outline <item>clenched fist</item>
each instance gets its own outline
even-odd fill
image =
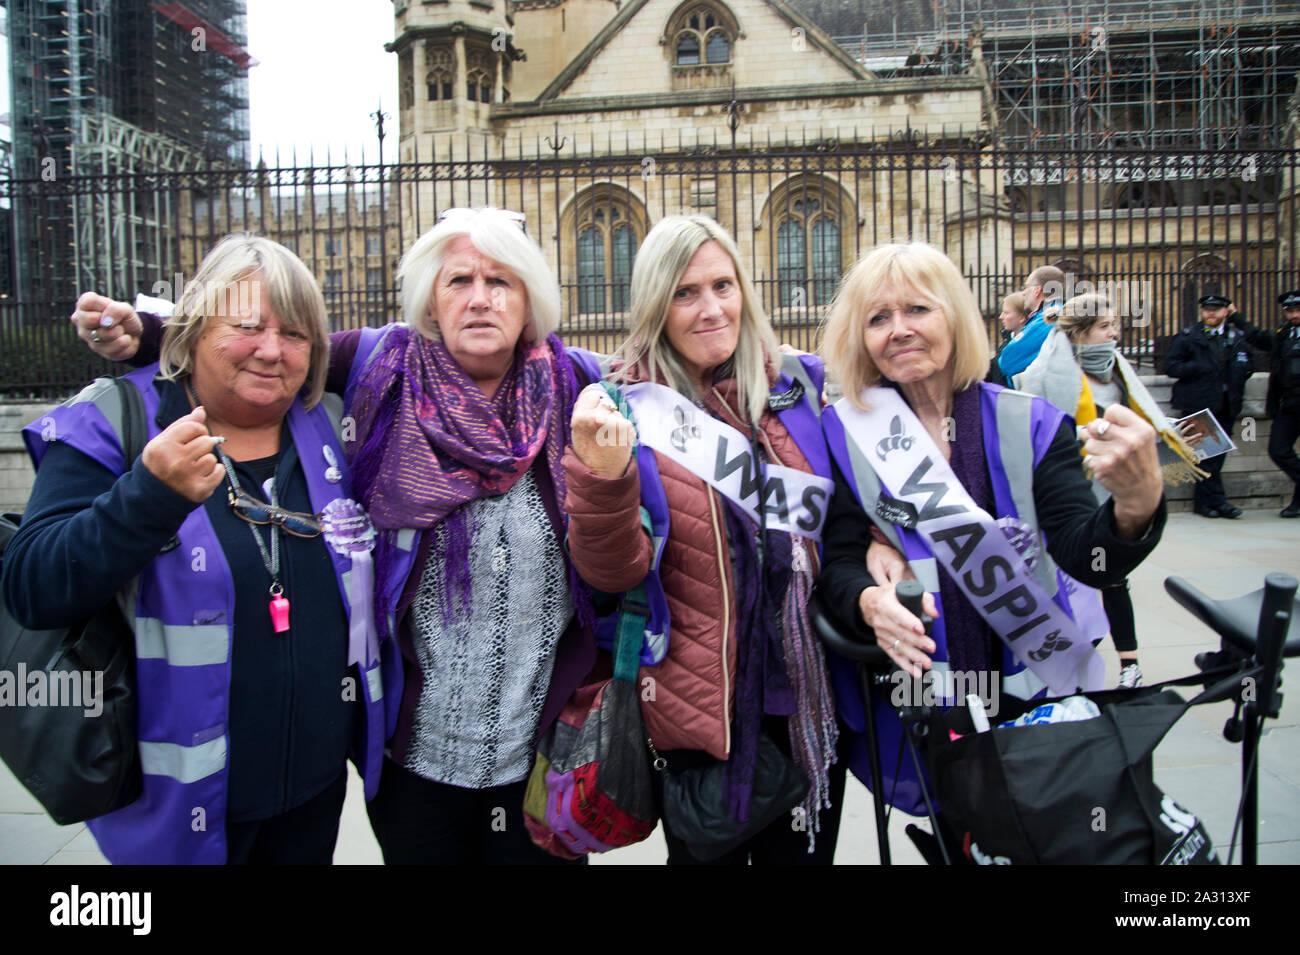
[[[201,406],[175,421],[146,445],[141,456],[142,463],[152,475],[177,493],[196,503],[205,502],[220,484],[225,475],[225,469],[218,461],[214,452],[218,439],[211,435],[206,426],[206,413]]]
[[[125,302],[115,301],[94,292],[85,292],[79,298],[71,318],[77,334],[97,355],[112,361],[124,361],[133,357],[139,348],[143,326],[133,307]]]
[[[584,389],[575,403],[571,425],[572,439],[574,452],[583,463],[602,478],[615,479],[624,475],[630,459],[634,438],[633,424],[621,414],[601,385],[593,384]]]
[[[1108,407],[1104,416],[1089,423],[1086,427],[1084,468],[1089,477],[1099,482],[1111,493],[1115,503],[1115,519],[1119,535],[1125,539],[1136,539],[1142,536],[1163,497],[1163,479],[1157,455],[1155,430],[1147,421],[1125,406],[1115,403]]]

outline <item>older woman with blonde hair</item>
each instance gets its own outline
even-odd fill
[[[697,808],[722,815],[736,840],[724,851],[687,836],[686,820],[666,806],[664,820],[670,863],[831,862],[838,828],[844,770],[834,766],[837,732],[821,650],[809,627],[805,602],[815,573],[829,487],[829,462],[820,426],[822,372],[814,356],[783,356],[731,238],[711,218],[672,215],[653,227],[638,253],[632,277],[630,331],[610,373],[636,427],[637,454],[631,454],[629,421],[602,392],[587,392],[574,410],[572,447],[566,454],[571,554],[584,579],[603,591],[623,592],[645,581],[666,597],[667,620],[642,668],[642,711],[648,738],[670,773],[721,771],[720,804]],[[779,764],[792,762],[801,782],[792,800],[769,811],[769,786]],[[654,525],[653,514],[667,512],[666,528]]]
[[[822,352],[846,396],[823,416],[837,486],[827,522],[824,566],[819,582],[832,609],[848,627],[865,624],[890,659],[911,676],[931,680],[936,697],[951,705],[954,676],[1001,675],[1001,691],[1026,699],[1047,690],[1064,693],[1101,686],[1100,660],[1092,649],[1107,629],[1094,588],[1120,580],[1156,546],[1166,513],[1152,427],[1119,404],[1088,426],[1082,467],[1074,425],[1046,401],[982,382],[990,355],[978,305],[959,269],[942,251],[923,243],[897,243],[873,249],[847,274],[827,321]],[[931,633],[897,600],[892,583],[874,578],[863,559],[874,527],[900,549],[925,591],[924,611],[935,619]],[[886,706],[876,719],[888,785],[895,783],[894,803],[910,813],[922,811],[918,784],[907,769],[892,780],[902,744],[899,723]],[[863,716],[850,669],[835,666],[842,717],[852,730],[853,769],[866,780]],[[1084,470],[1113,492],[1099,509]],[[1104,564],[1093,560],[1098,546],[1107,554]]]
[[[4,555],[4,592],[13,614],[31,628],[65,626],[118,597],[135,632],[138,749],[144,784],[140,798],[88,824],[105,855],[115,863],[330,863],[346,788],[346,759],[351,750],[373,797],[382,759],[384,705],[370,597],[350,586],[356,567],[348,550],[366,531],[343,460],[338,400],[323,397],[329,348],[322,296],[310,272],[292,252],[264,238],[243,235],[224,238],[203,258],[162,338],[162,362],[127,375],[122,389],[138,391],[150,439],[137,461],[124,460],[130,394],[103,378],[29,428],[24,437],[39,471],[21,528]],[[97,312],[112,303],[88,294],[82,305]]]
[[[560,317],[559,289],[539,248],[524,232],[520,214],[487,208],[450,210],[404,254],[399,267],[403,323],[333,334],[328,389],[345,394],[348,451],[360,500],[377,528],[373,559],[376,614],[383,647],[388,747],[378,796],[367,807],[387,863],[547,863],[560,861],[532,845],[521,808],[536,741],[596,662],[589,589],[573,573],[564,544],[566,471],[561,464],[578,385],[572,360],[554,332]],[[102,344],[119,357],[118,334],[140,335],[134,317],[115,307]],[[79,322],[83,331],[95,327],[92,314]]]
[[[1191,483],[1205,474],[1196,467],[1194,452],[1177,428],[1170,423],[1117,346],[1121,319],[1108,296],[1089,292],[1066,301],[1036,360],[1016,378],[1015,385],[1020,390],[1043,397],[1069,415],[1081,429],[1104,414],[1108,407],[1118,404],[1131,409],[1154,427],[1161,441],[1171,450],[1172,461],[1161,469],[1167,483]],[[1120,666],[1119,685],[1128,688],[1139,687],[1143,676],[1138,662],[1137,637],[1132,603],[1126,579],[1102,589],[1102,596]],[[1109,497],[1109,491],[1098,481],[1092,486],[1100,502]]]

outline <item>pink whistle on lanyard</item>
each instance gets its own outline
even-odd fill
[[[269,611],[275,633],[283,633],[289,630],[289,616],[290,604],[288,600],[282,596],[278,595],[269,600]]]

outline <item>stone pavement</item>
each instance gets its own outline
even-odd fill
[[[1235,597],[1259,588],[1267,571],[1280,570],[1300,577],[1300,520],[1283,520],[1270,511],[1248,511],[1240,521],[1208,520],[1185,513],[1171,515],[1166,534],[1154,554],[1131,578],[1143,668],[1147,683],[1190,674],[1194,653],[1219,646],[1216,637],[1164,593],[1163,579],[1178,573],[1213,597]],[[1204,820],[1222,859],[1226,856],[1240,790],[1240,747],[1224,741],[1220,731],[1232,707],[1222,703],[1197,707],[1185,715],[1164,740],[1155,755],[1156,783]],[[1259,856],[1261,863],[1300,863],[1300,694],[1284,677],[1284,710],[1262,741],[1259,795]],[[58,827],[0,764],[0,864],[91,864],[104,862],[85,826]],[[840,864],[875,863],[877,855],[872,805],[868,792],[850,776],[836,861]],[[358,779],[353,772],[335,856],[337,864],[377,864],[382,861],[366,817]],[[667,854],[658,831],[647,842],[592,860],[600,864],[661,864]],[[891,823],[891,846],[895,863],[921,862],[902,830],[908,818],[896,813]],[[1107,640],[1102,646],[1112,684],[1118,674],[1115,656]]]

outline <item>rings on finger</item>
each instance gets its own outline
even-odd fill
[[[1111,424],[1110,420],[1102,419],[1098,422],[1097,435],[1098,438],[1104,437]]]
[[[98,343],[101,341],[98,329],[91,330],[90,338],[93,343]]]
[[[901,638],[896,639],[891,652],[897,652],[898,649],[901,643]]]

